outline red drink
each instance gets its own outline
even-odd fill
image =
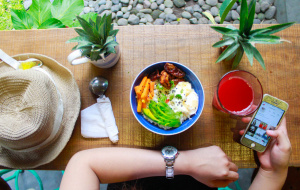
[[[243,79],[239,77],[231,77],[226,81],[219,86],[218,95],[220,101],[224,108],[231,112],[238,114],[240,112],[246,111],[246,110],[250,108],[253,102],[254,94],[252,87]]]

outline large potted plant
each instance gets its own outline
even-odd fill
[[[232,67],[234,69],[238,66],[242,58],[244,53],[245,53],[248,58],[252,67],[253,64],[253,57],[259,62],[264,69],[266,69],[264,61],[261,55],[255,46],[256,43],[261,44],[278,44],[286,41],[277,36],[271,34],[275,33],[285,29],[293,25],[294,22],[275,25],[268,27],[259,29],[251,30],[252,29],[255,13],[256,0],[251,0],[248,7],[247,0],[241,0],[241,7],[240,22],[239,29],[237,29],[231,25],[226,27],[216,26],[211,26],[211,28],[223,35],[221,40],[214,44],[213,47],[221,48],[224,50],[217,60],[216,63],[217,63],[223,60],[233,60]],[[232,6],[237,0],[225,0],[222,5],[223,9],[220,9],[220,17],[225,18]]]
[[[75,42],[79,43],[71,50],[75,50],[68,57],[68,61],[73,65],[89,62],[100,68],[108,68],[114,66],[118,61],[120,57],[120,52],[118,44],[116,41],[116,35],[119,30],[114,30],[112,22],[112,16],[111,14],[107,16],[105,15],[102,17],[98,16],[93,19],[89,18],[89,22],[77,15],[77,19],[82,29],[78,28],[75,28],[75,31],[80,35],[67,41],[67,43]]]

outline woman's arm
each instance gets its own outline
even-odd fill
[[[126,148],[100,148],[82,151],[74,155],[69,162],[61,183],[61,190],[68,189],[99,189],[99,183],[112,183],[131,180],[141,178],[156,176],[165,176],[165,163],[160,151],[156,151],[140,149]],[[209,186],[226,186],[230,183],[238,179],[237,168],[220,148],[216,146],[209,147],[186,151],[179,151],[180,153],[174,164],[174,170],[176,175],[181,174],[190,175],[199,181]]]

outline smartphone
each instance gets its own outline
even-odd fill
[[[284,101],[267,94],[264,94],[262,102],[257,110],[254,114],[245,131],[245,132],[241,138],[240,142],[244,145],[250,148],[259,152],[264,152],[271,139],[271,137],[266,134],[266,130],[275,130],[280,123],[286,112],[288,108],[288,104]]]

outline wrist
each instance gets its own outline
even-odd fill
[[[288,167],[274,170],[266,170],[260,167],[257,175],[259,175],[266,179],[269,179],[273,181],[276,180],[278,180],[278,182],[282,181],[282,183],[284,183],[287,176],[288,171]]]
[[[180,153],[176,160],[174,164],[174,169],[175,175],[189,175],[190,165],[188,161],[187,152],[188,151],[179,151]]]

